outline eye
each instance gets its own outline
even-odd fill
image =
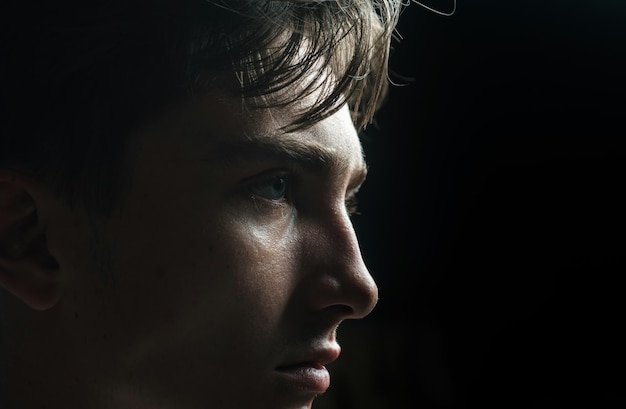
[[[350,216],[356,215],[360,215],[360,212],[358,212],[358,201],[357,196],[353,194],[345,198],[345,206],[347,211]]]
[[[261,198],[273,201],[281,201],[286,198],[288,186],[288,178],[286,174],[280,174],[278,175],[274,175],[255,182],[249,186],[251,193]]]

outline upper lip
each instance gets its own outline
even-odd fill
[[[283,363],[276,367],[278,369],[283,369],[294,366],[313,365],[313,364],[326,365],[334,361],[339,357],[341,350],[338,344],[332,344],[334,345],[329,345],[322,348],[313,348],[306,351],[293,354]]]

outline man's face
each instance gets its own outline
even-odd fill
[[[71,363],[76,380],[103,398],[114,396],[114,407],[151,408],[309,408],[315,396],[327,389],[330,380],[324,365],[338,358],[339,348],[335,333],[341,320],[367,316],[377,301],[377,289],[362,260],[346,204],[362,182],[366,171],[360,143],[346,107],[308,129],[282,134],[279,127],[288,124],[303,106],[294,104],[278,110],[247,110],[240,100],[213,93],[201,101],[176,110],[142,128],[137,134],[135,163],[130,192],[121,211],[87,240],[60,245],[57,251],[62,269],[65,265],[67,281],[61,307],[69,354],[77,358]],[[81,256],[81,245],[90,257]]]

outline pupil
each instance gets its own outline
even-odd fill
[[[286,182],[285,184],[285,179],[281,177],[282,178],[277,178],[274,182],[273,187],[278,195],[282,195],[284,193]]]

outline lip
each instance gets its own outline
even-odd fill
[[[330,387],[330,375],[325,366],[338,358],[340,354],[340,349],[338,345],[336,346],[314,351],[309,353],[299,355],[295,358],[289,359],[288,363],[279,365],[275,370],[284,381],[299,389],[318,394],[323,393]]]

